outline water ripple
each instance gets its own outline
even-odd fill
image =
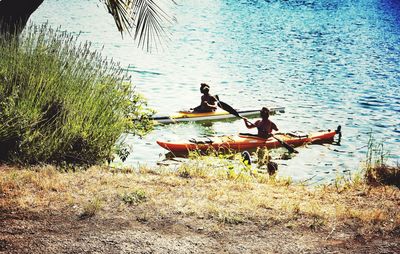
[[[149,99],[149,104],[162,114],[193,106],[199,102],[198,86],[200,82],[209,82],[213,92],[236,107],[243,108],[277,105],[286,106],[286,113],[272,117],[281,130],[296,130],[311,131],[317,129],[335,128],[340,123],[343,127],[343,139],[340,153],[323,146],[301,148],[301,153],[292,160],[280,162],[281,174],[289,175],[296,179],[304,179],[316,175],[316,179],[334,179],[337,172],[357,170],[366,153],[365,148],[371,131],[378,140],[383,140],[391,152],[393,161],[400,160],[400,121],[400,3],[394,0],[268,0],[207,0],[201,1],[187,0],[172,8],[179,21],[173,28],[173,35],[166,50],[151,55],[137,49],[130,39],[122,40],[111,19],[98,20],[105,12],[94,1],[46,1],[31,19],[36,22],[48,22],[52,25],[76,33],[83,32],[80,39],[92,41],[101,50],[104,44],[103,53],[129,67],[136,88]],[[160,159],[158,155],[165,152],[154,143],[156,139],[173,139],[214,134],[229,134],[246,131],[242,120],[215,123],[207,127],[195,124],[159,127],[142,141],[130,136],[129,140],[134,146],[133,155],[128,158],[128,163],[133,164],[139,162],[154,163]]]

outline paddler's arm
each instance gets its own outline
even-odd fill
[[[202,101],[201,105],[204,107],[208,108],[217,109],[217,106],[215,105],[210,104],[206,101]]]
[[[215,96],[210,96],[214,99],[211,101],[214,103],[210,104],[209,103],[209,107],[210,107],[215,110],[218,108],[217,103],[219,100],[218,96],[217,95]]]
[[[271,125],[272,129],[271,127],[272,130],[278,131],[278,129],[276,125],[276,124],[271,121],[272,127]]]
[[[215,110],[218,108],[217,105],[215,105],[207,103],[208,107],[209,107]]]
[[[204,105],[207,109],[207,107],[215,110],[216,109],[219,107],[217,105],[208,103],[207,100],[202,97],[202,101],[201,103],[203,107]],[[214,97],[215,101],[216,101],[216,100]]]
[[[243,117],[243,119],[247,128],[252,129],[250,128],[254,128],[257,126],[255,125],[249,121],[246,117]]]

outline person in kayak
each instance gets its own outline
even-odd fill
[[[269,119],[269,110],[265,107],[263,107],[260,111],[261,120],[257,120],[255,123],[251,123],[248,119],[244,117],[243,119],[247,128],[251,129],[253,128],[257,128],[258,132],[257,136],[264,138],[269,138],[271,135],[272,131],[278,131],[277,125],[270,120]]]
[[[212,112],[216,110],[217,108],[217,103],[216,105],[217,100],[216,96],[213,96],[209,93],[210,87],[209,85],[205,83],[201,83],[200,90],[200,91],[203,95],[201,97],[201,104],[193,109],[194,112]]]

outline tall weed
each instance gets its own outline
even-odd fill
[[[387,160],[389,153],[385,151],[384,146],[382,142],[377,142],[371,135],[368,143],[368,147],[366,160],[365,173],[365,178],[367,183],[374,185],[394,185],[400,188],[400,165],[395,166],[391,166],[387,164]]]

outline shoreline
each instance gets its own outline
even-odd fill
[[[290,253],[297,252],[318,253],[325,252],[356,253],[395,253],[400,250],[400,216],[397,211],[400,200],[400,189],[392,186],[368,186],[360,178],[329,185],[309,187],[283,179],[255,177],[229,179],[224,175],[212,175],[196,174],[192,171],[165,172],[142,168],[138,173],[128,169],[117,171],[104,167],[93,167],[85,171],[61,173],[51,166],[24,168],[0,166],[0,200],[1,218],[0,251],[7,253],[32,253],[36,252],[57,253],[61,252],[72,253],[92,252],[101,253],[208,253],[215,252],[242,253]]]

